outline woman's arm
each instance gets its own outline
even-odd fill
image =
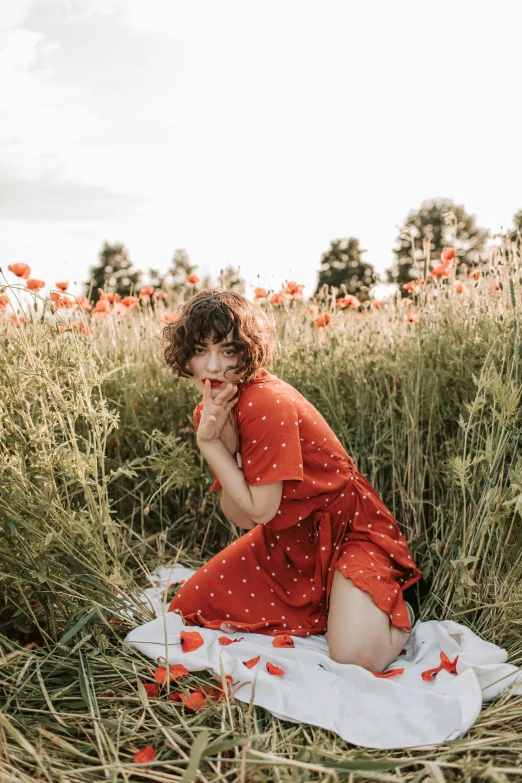
[[[242,529],[247,530],[253,529],[257,524],[245,514],[240,507],[237,506],[229,496],[221,489],[217,490],[219,497],[222,510],[226,518],[233,522]]]

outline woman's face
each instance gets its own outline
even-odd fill
[[[211,396],[214,397],[230,382],[238,385],[242,380],[233,369],[227,370],[227,367],[236,366],[239,360],[236,346],[233,340],[233,331],[232,329],[221,343],[214,344],[210,338],[205,338],[204,343],[195,343],[195,353],[187,363],[189,371],[193,373],[192,381],[202,394],[204,390],[204,382],[206,378],[215,379],[220,383],[211,383]]]

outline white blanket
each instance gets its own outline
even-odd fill
[[[347,742],[368,748],[389,749],[431,745],[454,739],[467,732],[479,715],[483,701],[489,701],[512,685],[511,695],[522,695],[522,670],[506,662],[506,650],[482,639],[465,626],[450,620],[416,622],[405,646],[406,651],[385,669],[404,668],[403,673],[388,679],[378,677],[360,666],[335,662],[328,655],[328,644],[323,633],[303,638],[292,636],[295,648],[274,648],[272,636],[252,633],[230,633],[185,625],[179,614],[166,612],[165,590],[170,584],[189,579],[196,572],[179,564],[172,567],[159,567],[152,575],[156,586],[146,589],[139,599],[157,615],[155,619],[131,631],[124,641],[151,659],[166,658],[168,665],[182,663],[190,671],[210,670],[220,676],[220,660],[225,674],[232,675],[235,698],[248,703],[254,690],[253,703],[288,721],[312,724],[335,732]],[[199,632],[205,643],[193,652],[183,653],[179,643],[181,630]],[[452,662],[457,655],[456,674],[442,669],[432,681],[423,680],[422,671],[440,666],[442,650]],[[283,669],[284,675],[270,674],[266,668],[267,661]],[[220,636],[245,640],[224,646],[217,641]],[[249,669],[243,662],[261,655],[259,663]]]

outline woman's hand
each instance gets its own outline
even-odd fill
[[[238,398],[232,399],[237,391],[237,387],[230,383],[213,398],[211,395],[211,384],[207,378],[204,383],[203,400],[203,405],[200,422],[197,433],[197,443],[210,443],[219,440],[224,427],[229,417],[229,413],[237,402]]]
[[[231,410],[221,432],[220,438],[227,448],[229,452],[233,455],[236,453],[238,444],[238,438],[235,427],[234,420],[234,412]]]

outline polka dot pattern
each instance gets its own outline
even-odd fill
[[[281,504],[273,519],[247,532],[206,563],[185,583],[172,600],[169,610],[181,612],[186,624],[223,630],[221,624],[229,619],[242,632],[250,631],[272,635],[283,632],[303,637],[326,632],[332,581],[337,569],[360,589],[370,593],[375,604],[390,616],[392,624],[409,632],[410,626],[402,592],[421,578],[398,524],[373,487],[356,469],[354,463],[320,413],[297,390],[263,369],[257,380],[239,387],[239,400],[235,408],[240,453],[246,482],[252,487],[283,480]],[[194,412],[194,425],[198,428],[202,409],[202,402]],[[222,487],[214,474],[213,492]]]

